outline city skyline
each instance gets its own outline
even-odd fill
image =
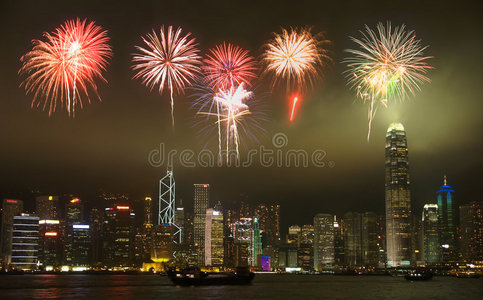
[[[86,201],[100,189],[156,196],[156,183],[166,169],[165,165],[155,169],[147,163],[148,154],[162,142],[170,149],[201,149],[197,129],[191,126],[188,94],[178,97],[177,110],[179,122],[175,131],[171,129],[169,106],[163,97],[150,93],[130,80],[129,57],[139,40],[138,35],[167,21],[185,26],[198,37],[201,46],[207,49],[225,39],[243,46],[256,56],[260,53],[260,44],[281,26],[301,26],[312,23],[317,31],[324,31],[333,42],[334,66],[306,97],[294,124],[287,121],[284,94],[275,91],[264,98],[271,111],[266,137],[262,143],[271,147],[271,137],[278,132],[286,134],[289,142],[287,147],[306,150],[323,149],[327,154],[326,159],[335,163],[335,167],[275,168],[185,168],[174,165],[179,197],[186,200],[192,197],[190,186],[197,182],[207,182],[213,186],[212,197],[214,201],[231,202],[242,192],[254,202],[279,203],[290,213],[283,221],[286,225],[311,222],[301,207],[292,205],[294,199],[302,198],[311,209],[341,215],[349,206],[358,211],[370,210],[382,213],[380,204],[384,197],[383,188],[370,188],[384,181],[382,150],[386,128],[391,122],[403,122],[409,137],[412,202],[418,213],[434,194],[433,187],[440,186],[441,178],[445,173],[457,192],[460,203],[467,203],[478,196],[479,190],[474,188],[480,181],[482,139],[476,137],[482,124],[478,114],[482,102],[477,100],[477,77],[467,59],[476,49],[455,41],[466,55],[455,55],[453,47],[444,41],[448,34],[459,40],[472,35],[478,26],[456,25],[441,33],[442,18],[428,18],[427,11],[433,16],[445,15],[446,3],[439,7],[413,8],[408,4],[405,13],[394,13],[391,8],[350,6],[342,11],[345,18],[335,18],[336,14],[342,14],[340,6],[330,3],[317,18],[302,8],[282,18],[282,7],[269,7],[275,11],[269,19],[257,18],[265,9],[259,6],[226,4],[229,13],[220,18],[219,22],[233,19],[242,22],[235,10],[251,11],[257,23],[250,26],[229,25],[222,29],[216,24],[205,24],[201,19],[185,17],[200,14],[209,17],[218,4],[198,5],[170,4],[159,10],[155,3],[140,7],[143,17],[132,15],[134,27],[115,22],[118,13],[106,13],[103,4],[86,7],[71,7],[60,2],[53,11],[42,6],[20,9],[12,2],[3,11],[12,11],[1,19],[2,24],[10,24],[17,20],[29,17],[19,32],[6,32],[12,46],[1,50],[7,60],[2,72],[5,96],[4,107],[0,112],[5,144],[0,150],[5,160],[4,178],[0,182],[0,191],[3,198],[38,189],[47,194],[73,193],[86,194]],[[109,87],[101,87],[103,103],[95,102],[77,113],[76,119],[69,119],[59,111],[51,117],[39,110],[29,110],[30,100],[18,87],[19,58],[30,45],[30,41],[73,15],[94,18],[112,34],[114,53],[111,70],[107,75],[110,82]],[[390,19],[395,24],[405,24],[429,44],[428,53],[434,57],[432,63],[436,69],[429,71],[432,83],[422,87],[421,93],[403,103],[393,103],[386,109],[380,109],[373,125],[373,134],[370,144],[364,140],[366,109],[345,86],[341,61],[350,43],[348,36],[356,36],[364,24],[371,26]],[[452,18],[475,22],[464,17],[475,12],[467,7],[453,14]],[[129,10],[128,4],[118,4],[119,11]],[[288,189],[280,193],[279,186],[282,181]],[[264,184],[262,192],[255,188],[259,182]],[[268,84],[263,79],[261,90]]]

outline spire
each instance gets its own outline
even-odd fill
[[[448,185],[447,184],[447,178],[445,174],[444,176],[444,186]]]

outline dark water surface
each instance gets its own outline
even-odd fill
[[[155,275],[82,275],[18,275],[0,276],[0,299],[65,298],[72,299],[76,298],[93,300],[98,299],[272,299],[386,299],[483,299],[483,278],[477,279],[461,279],[450,277],[435,277],[432,281],[422,282],[409,282],[401,277],[373,276],[328,276],[294,275],[263,275],[257,274],[251,286],[217,286],[183,287],[173,286],[168,278]]]

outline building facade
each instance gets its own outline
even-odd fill
[[[194,184],[194,223],[193,238],[195,246],[197,246],[199,250],[198,263],[201,266],[205,265],[204,261],[205,257],[204,251],[205,249],[204,242],[205,244],[205,227],[206,211],[209,205],[209,196],[210,188],[209,184]]]
[[[321,271],[325,269],[332,269],[335,262],[334,241],[334,229],[333,216],[329,214],[317,214],[314,218],[314,269],[317,271]]]
[[[386,236],[387,266],[391,267],[410,266],[412,253],[411,248],[411,206],[409,170],[407,139],[405,130],[401,123],[391,123],[386,133],[385,156],[385,198],[386,220]]]

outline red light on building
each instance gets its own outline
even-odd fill
[[[206,188],[209,186],[206,184],[205,183],[203,187]]]
[[[6,200],[7,203],[18,203],[18,201],[16,200]]]
[[[70,201],[72,203],[76,203],[80,201],[80,199],[79,198],[75,198]]]
[[[128,210],[131,208],[128,206],[117,206],[116,208],[119,210]]]
[[[197,242],[193,245],[196,247],[200,246],[199,245]]]
[[[56,236],[59,234],[56,232],[47,232],[46,231],[45,236]]]

